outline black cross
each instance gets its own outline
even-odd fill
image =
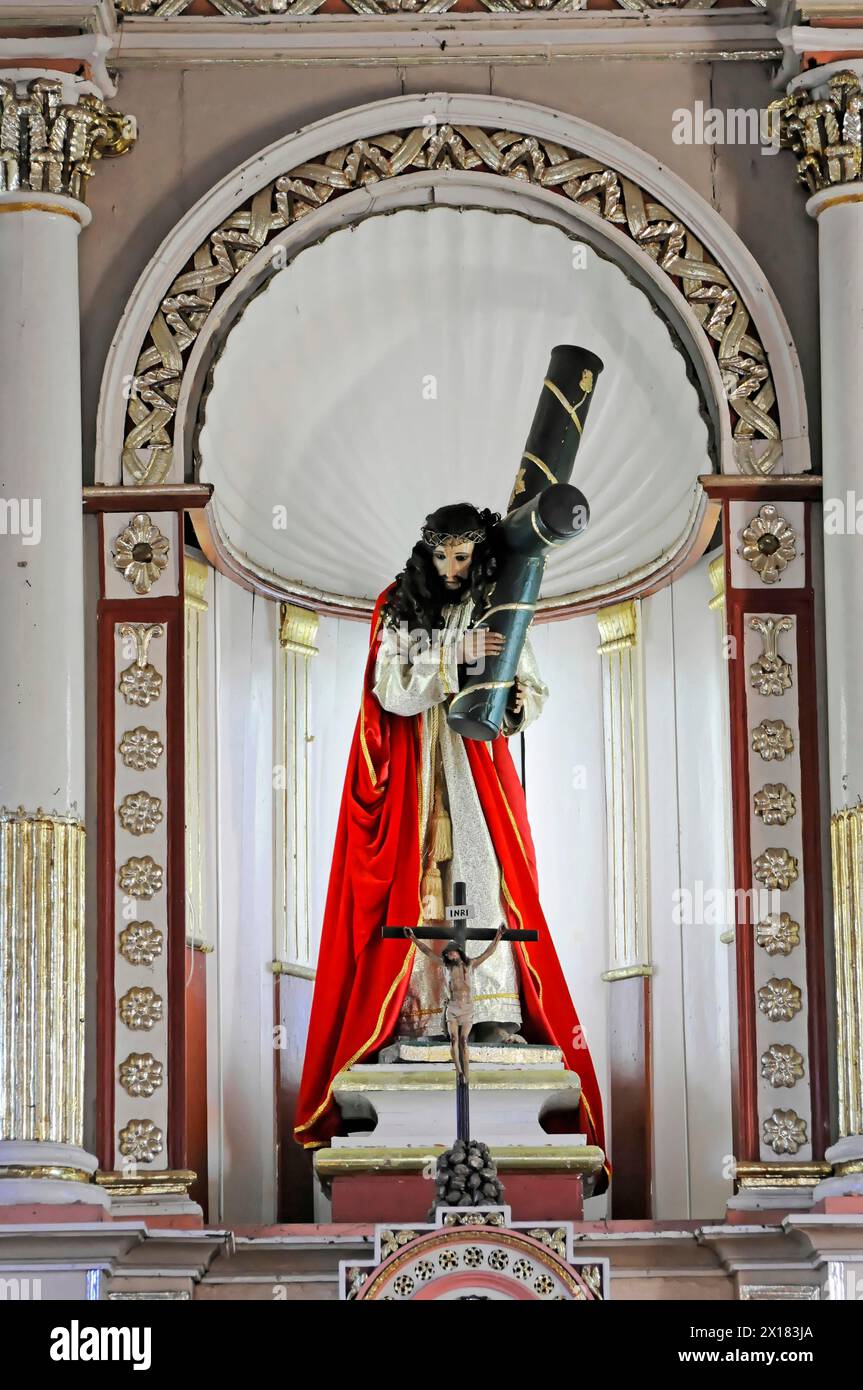
[[[426,940],[443,940],[453,943],[464,953],[467,941],[495,939],[497,931],[491,928],[470,928],[467,923],[472,912],[466,903],[466,886],[461,880],[453,884],[453,906],[446,908],[446,915],[451,927],[425,925],[412,928],[393,926],[382,926],[383,938],[407,938],[414,936]],[[456,1082],[457,1138],[467,1144],[470,1140],[469,1104],[469,1083],[457,1075]],[[518,928],[505,928],[501,933],[501,940],[528,941],[538,940],[537,930]]]

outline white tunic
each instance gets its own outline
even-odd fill
[[[469,624],[474,602],[469,599],[443,608],[444,629],[440,641],[411,647],[394,626],[384,626],[375,670],[374,693],[384,709],[397,716],[421,716],[421,839],[425,845],[434,790],[434,747],[438,744],[452,830],[453,860],[440,864],[445,904],[452,904],[452,882],[464,881],[471,913],[470,926],[496,929],[506,919],[499,866],[479,800],[462,737],[450,730],[445,718],[450,699],[459,687],[455,650],[458,637]],[[474,972],[475,1007],[474,1021],[522,1024],[518,976],[511,943],[501,942],[488,960]],[[442,969],[418,951],[400,1020],[399,1035],[413,1038],[444,1035]],[[541,680],[530,644],[526,639],[516,674],[526,689],[522,718],[514,720],[507,731],[516,732],[538,716],[549,692]],[[467,955],[479,956],[488,943],[483,941],[467,942]]]

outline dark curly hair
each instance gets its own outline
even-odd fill
[[[433,546],[421,538],[397,577],[383,608],[384,620],[392,626],[406,625],[409,630],[423,630],[429,633],[442,626],[442,607],[452,602],[433,564]],[[501,514],[485,509],[478,509],[466,502],[440,508],[426,517],[423,530],[459,537],[475,531],[485,532],[484,540],[476,541],[467,583],[459,598],[471,597],[474,602],[474,621],[490,602],[490,595],[499,570],[499,548],[497,528]]]

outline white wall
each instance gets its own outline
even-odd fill
[[[332,855],[349,749],[360,707],[364,666],[368,650],[369,628],[366,623],[322,616],[315,641],[319,654],[310,661],[310,726],[313,736],[310,752],[310,813],[309,836],[310,870],[310,907],[313,961],[317,958]]]
[[[539,667],[550,694],[541,718],[525,732],[528,817],[535,842],[541,902],[572,998],[591,1051],[603,1099],[607,1128],[609,1123],[608,988],[600,976],[607,967],[606,920],[605,791],[603,756],[601,667],[597,649],[599,639],[595,617],[584,617],[534,626],[530,635]],[[588,1202],[585,1214],[592,1219],[605,1212],[605,1197]],[[511,745],[518,766],[518,746]]]
[[[273,977],[268,967],[273,951],[273,697],[278,608],[217,575],[215,580],[207,677],[215,710],[212,776],[216,845],[213,886],[215,897],[215,970],[211,972],[209,1059],[211,1108],[215,1109],[210,1160],[213,1175],[211,1220],[237,1224],[275,1220],[275,1156],[273,1016]]]
[[[723,659],[718,615],[708,609],[711,590],[704,559],[671,587],[642,603],[646,688],[648,785],[653,962],[654,1116],[654,1215],[658,1217],[720,1217],[732,1189],[723,1160],[732,1153],[729,1023],[729,973],[733,946],[719,941],[726,924],[700,920],[678,923],[674,919],[678,889],[704,895],[733,885],[727,829],[727,670]]]

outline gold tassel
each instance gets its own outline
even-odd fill
[[[431,861],[423,876],[421,886],[421,900],[424,905],[423,917],[426,922],[439,921],[444,920],[445,912],[443,897],[443,888],[441,875],[436,862]],[[431,902],[425,905],[430,897]]]
[[[451,821],[448,811],[444,808],[441,789],[437,787],[435,794],[434,804],[431,822],[429,857],[437,863],[445,862],[452,859],[452,834]]]

